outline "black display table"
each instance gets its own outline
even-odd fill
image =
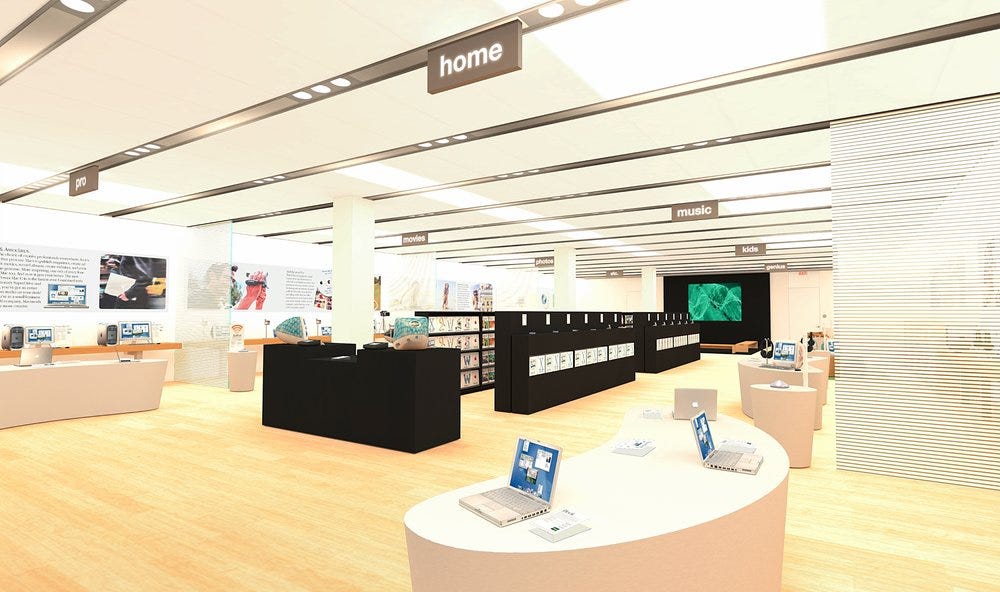
[[[638,372],[657,373],[700,360],[700,343],[696,342],[683,345],[673,345],[668,348],[658,348],[658,342],[665,338],[674,338],[684,336],[700,335],[700,325],[695,323],[671,325],[656,325],[648,324],[639,327],[642,355],[637,357],[639,362]]]
[[[280,344],[264,346],[263,425],[408,452],[419,452],[460,438],[460,401],[459,386],[454,379],[460,363],[458,350],[437,348],[416,351],[376,350],[355,350],[354,344],[330,344],[312,347]]]

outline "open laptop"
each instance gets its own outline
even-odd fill
[[[461,506],[501,527],[541,515],[550,510],[562,451],[559,447],[546,444],[523,437],[519,437],[516,445],[508,486],[463,498],[459,500]]]
[[[721,470],[751,474],[756,474],[763,460],[762,456],[755,454],[715,449],[706,413],[704,411],[697,414],[691,421],[698,449],[705,467]]]
[[[52,348],[48,344],[35,347],[28,347],[21,349],[19,362],[17,365],[22,367],[26,366],[52,364]]]
[[[675,420],[689,420],[695,417],[699,412],[704,411],[709,421],[715,421],[717,414],[717,389],[691,388],[676,388],[674,392],[674,405],[673,416]]]

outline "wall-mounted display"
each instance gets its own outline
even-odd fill
[[[167,259],[123,254],[105,254],[100,257],[99,276],[100,298],[99,305],[100,309],[166,309],[167,274]]]
[[[691,283],[688,287],[688,311],[690,320],[697,321],[742,321],[742,285],[738,283],[705,283],[701,284]]]
[[[460,361],[461,369],[464,370],[476,368],[480,368],[480,355],[478,351],[474,352],[463,352],[460,357]]]
[[[587,350],[583,349],[574,351],[574,367],[581,367],[587,365]]]

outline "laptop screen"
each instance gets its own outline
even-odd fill
[[[710,453],[715,449],[711,434],[707,417],[705,412],[701,412],[691,420],[697,444],[703,461],[707,459]]]
[[[548,503],[551,501],[553,487],[560,451],[556,449],[525,438],[519,438],[509,484],[512,487],[528,493]]]
[[[796,347],[796,343],[791,341],[787,342],[780,341],[774,343],[774,352],[772,362],[776,365],[794,367],[795,363]]]

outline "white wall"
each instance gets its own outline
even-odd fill
[[[831,331],[834,323],[833,304],[833,270],[814,270],[812,271],[781,272],[770,274],[771,317],[771,337],[776,338],[797,338],[809,331]]]
[[[576,288],[577,294],[577,310],[612,311],[640,311],[642,307],[642,282],[640,277],[630,278],[592,279],[578,279]],[[656,308],[650,312],[662,312],[664,299],[663,294],[663,278],[658,276],[656,284]]]

